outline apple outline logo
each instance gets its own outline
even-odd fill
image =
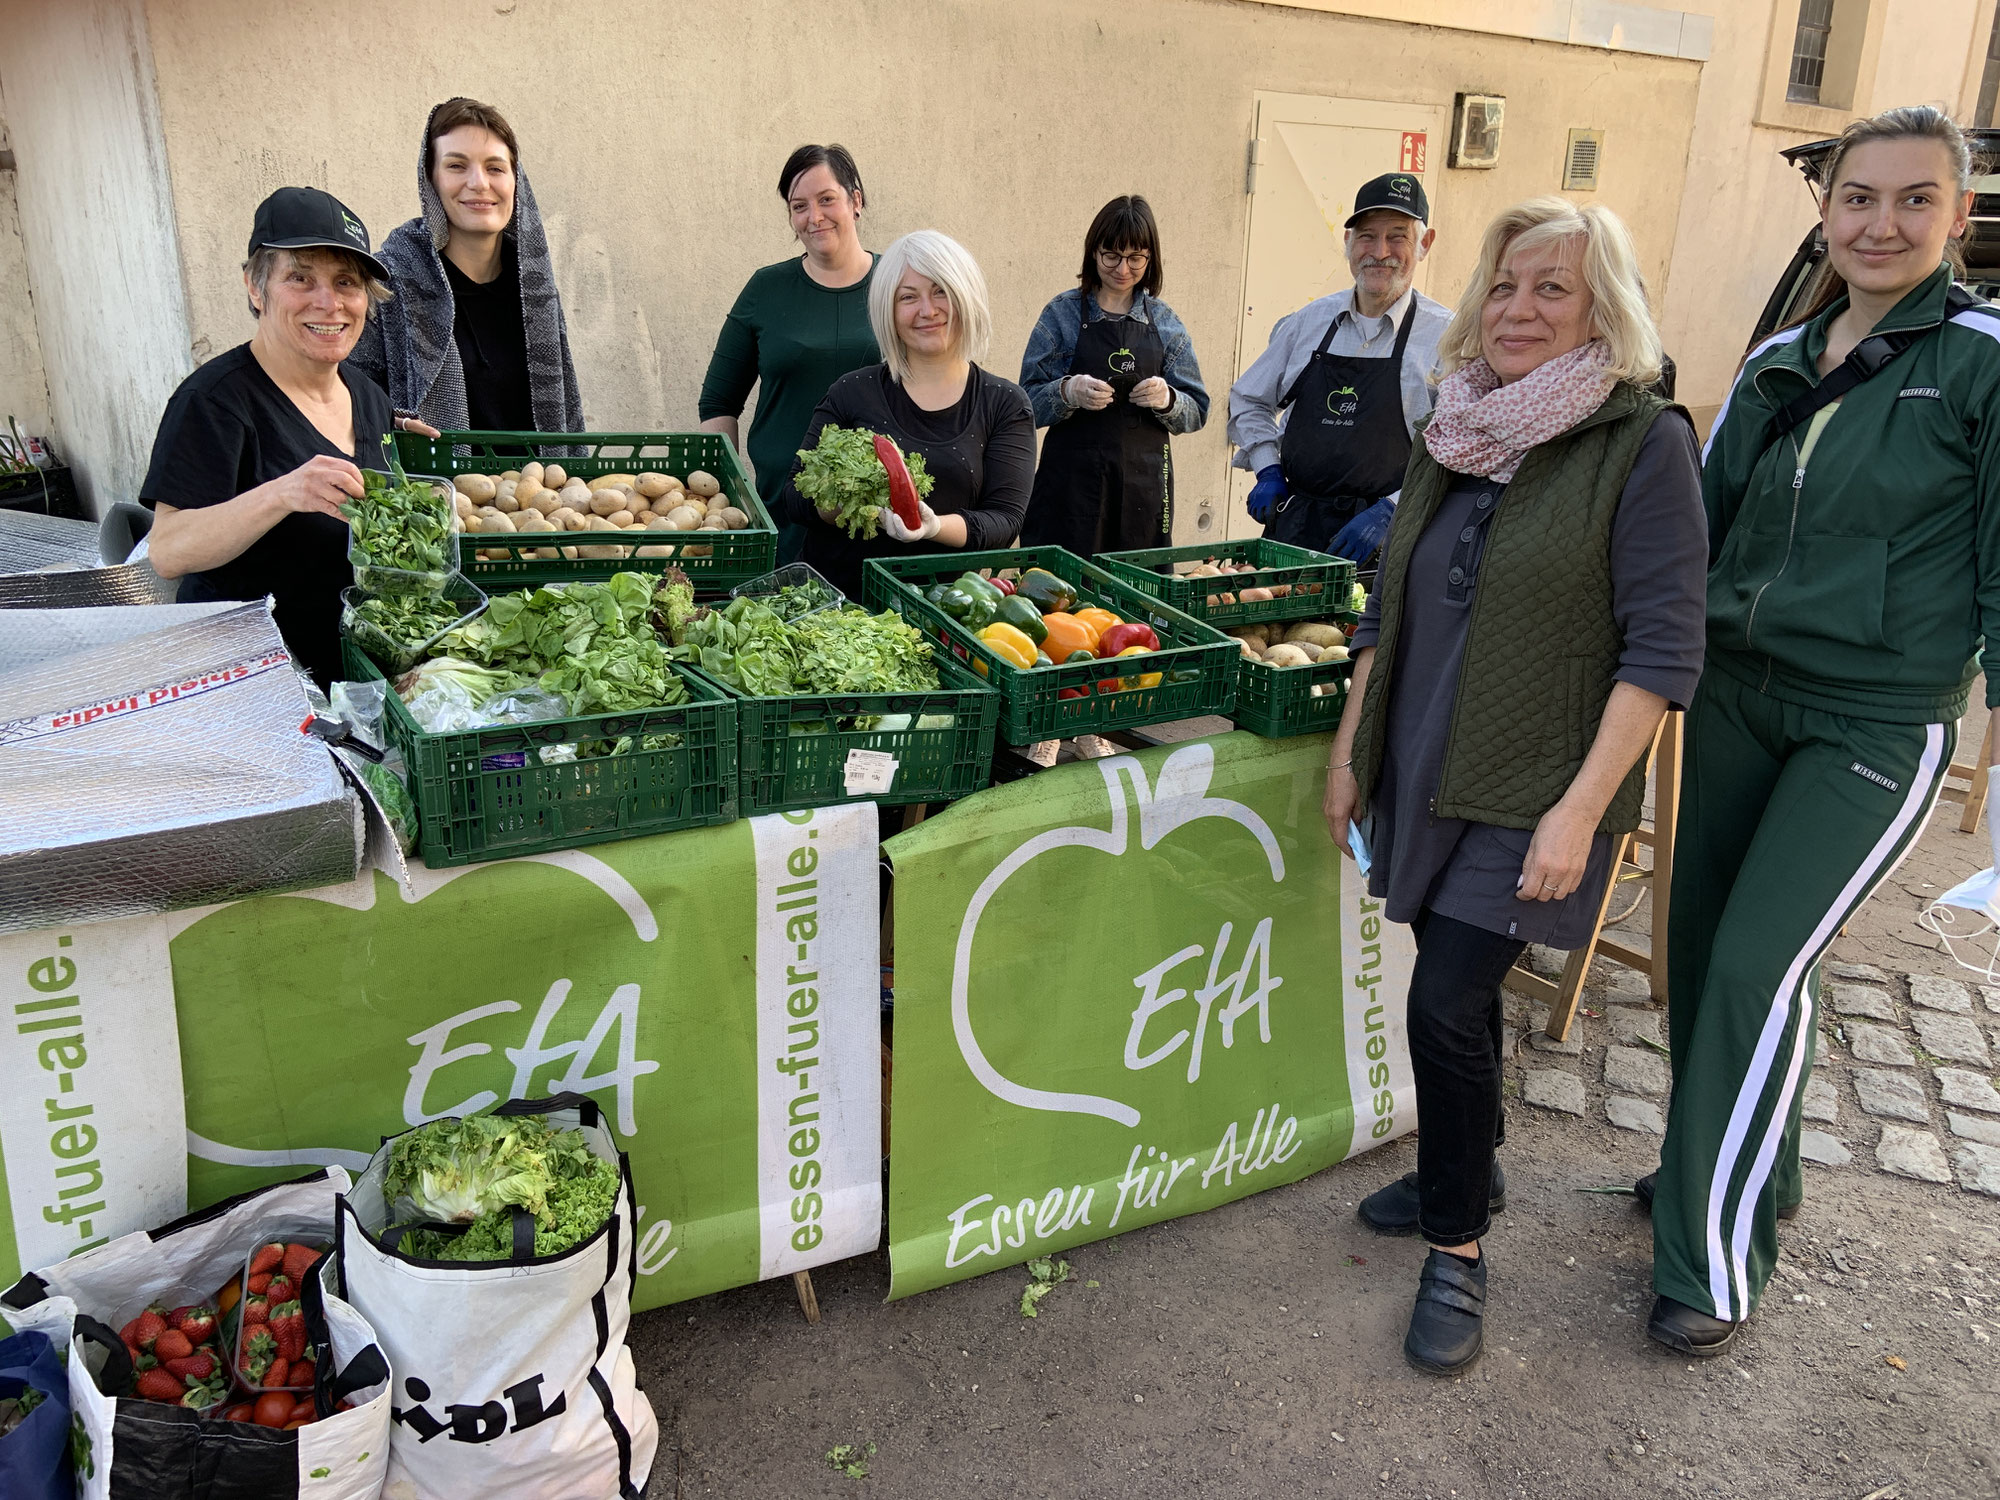
[[[990,871],[968,904],[955,946],[951,995],[952,1026],[963,1060],[980,1084],[1001,1101],[1027,1109],[1095,1115],[1135,1129],[1142,1121],[1138,1109],[1105,1096],[1034,1089],[1007,1078],[987,1059],[974,1034],[970,1014],[970,971],[972,947],[984,910],[1006,882],[1037,856],[1054,848],[1080,846],[1120,856],[1128,850],[1131,825],[1124,792],[1127,785],[1137,806],[1141,848],[1149,850],[1185,823],[1216,816],[1239,823],[1257,839],[1267,858],[1274,883],[1285,880],[1285,861],[1275,835],[1259,814],[1239,801],[1206,796],[1214,768],[1214,747],[1200,741],[1175,749],[1161,765],[1157,779],[1149,787],[1144,767],[1135,755],[1111,756],[1094,762],[1105,780],[1111,815],[1110,830],[1074,825],[1043,832],[1025,841]]]

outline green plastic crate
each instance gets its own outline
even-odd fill
[[[864,566],[864,592],[869,609],[893,608],[987,678],[1003,697],[999,736],[1011,746],[1227,712],[1234,704],[1240,647],[1233,640],[1127,584],[1108,571],[1056,546],[922,555],[905,558],[869,558]],[[1160,652],[1119,660],[1119,677],[1162,673],[1159,684],[1108,693],[1097,691],[1098,682],[1110,679],[1106,663],[1081,663],[1026,670],[1016,668],[922,596],[924,588],[971,571],[1025,570],[1038,566],[1079,588],[1079,607],[1099,604],[1131,622],[1149,624],[1163,643]],[[1061,697],[1065,689],[1080,690],[1082,697]]]
[[[609,473],[659,472],[683,479],[697,469],[715,475],[729,499],[749,516],[751,524],[743,530],[695,533],[648,533],[642,541],[627,542],[613,533],[461,535],[461,572],[489,593],[559,582],[598,581],[622,569],[661,572],[670,564],[680,566],[701,594],[723,593],[776,568],[777,529],[734,449],[721,435],[707,432],[546,434],[465,431],[443,433],[435,439],[402,432],[395,436],[404,468],[449,477],[473,472],[495,474],[521,466],[526,448],[585,480]],[[633,550],[623,559],[538,559],[523,554],[552,545],[626,545]],[[673,557],[638,557],[640,547],[674,546]],[[478,551],[510,553],[506,560],[480,560]],[[689,545],[710,548],[708,556],[685,556]]]
[[[738,784],[743,816],[831,805],[849,800],[845,772],[850,750],[882,751],[899,762],[888,792],[856,792],[856,798],[887,804],[953,801],[989,785],[1001,699],[982,680],[943,653],[937,652],[940,686],[932,692],[759,698],[745,695],[723,684],[715,684],[733,699],[738,717]],[[831,727],[842,718],[893,714],[911,716],[910,729],[840,730]],[[918,719],[950,716],[950,726],[916,727]],[[794,734],[796,726],[822,724],[827,729]]]
[[[412,793],[420,816],[419,850],[427,866],[439,868],[498,858],[534,854],[734,820],[738,816],[736,703],[701,675],[676,667],[689,688],[689,702],[670,707],[440,734],[423,732],[392,691],[387,696],[387,731],[410,768]],[[678,745],[551,764],[538,763],[542,746],[662,734],[678,735]],[[368,682],[383,675],[353,641],[342,640],[344,666],[349,679]]]
[[[1304,667],[1279,668],[1242,658],[1238,665],[1239,675],[1236,702],[1232,717],[1238,728],[1264,737],[1275,738],[1330,731],[1336,729],[1346,702],[1354,664],[1351,659],[1315,663]],[[1337,682],[1339,691],[1315,697],[1311,690],[1314,685]]]
[[[1349,607],[1356,569],[1352,562],[1266,538],[1255,538],[1100,554],[1095,561],[1123,580],[1193,618],[1220,627],[1271,621],[1337,616],[1354,617]],[[1195,564],[1212,559],[1252,563],[1258,571],[1219,578],[1194,578],[1173,572],[1176,564]],[[1254,602],[1208,603],[1210,595],[1237,594],[1244,588],[1289,587],[1286,597]]]

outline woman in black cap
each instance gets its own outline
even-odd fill
[[[276,622],[293,656],[323,687],[340,675],[337,630],[340,591],[351,582],[342,502],[363,493],[361,467],[387,469],[392,427],[436,436],[422,421],[394,417],[387,395],[368,377],[340,368],[378,304],[390,297],[385,266],[372,255],[366,228],[343,204],[318,189],[289,187],[274,192],[257,209],[243,276],[257,330],[250,341],[210,360],[185,379],[167,403],[139,499],[157,512],[149,540],[150,561],[163,578],[180,578],[180,603],[274,597]]]

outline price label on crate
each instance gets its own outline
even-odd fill
[[[886,752],[851,748],[844,769],[845,792],[848,796],[885,794],[890,790],[899,764],[898,758]]]

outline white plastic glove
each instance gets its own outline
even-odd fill
[[[926,503],[919,501],[921,525],[914,529],[907,527],[890,507],[883,507],[878,511],[880,531],[902,544],[929,541],[937,536],[941,528],[941,519]]]
[[[1146,409],[1161,411],[1168,409],[1173,403],[1173,390],[1162,377],[1154,376],[1141,381],[1132,389],[1129,398],[1132,403]]]
[[[1086,410],[1102,410],[1110,404],[1115,393],[1114,388],[1107,382],[1088,375],[1072,375],[1065,378],[1062,384],[1063,399],[1072,406]]]

